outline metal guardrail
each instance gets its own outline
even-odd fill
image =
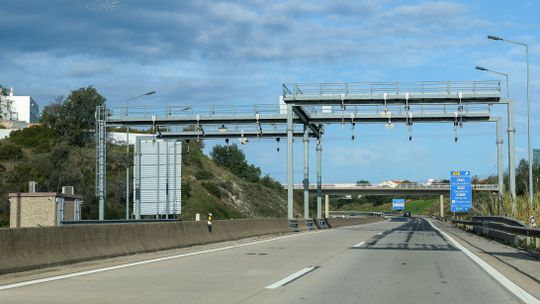
[[[316,96],[339,95],[381,95],[385,94],[394,95],[398,95],[407,93],[424,95],[435,94],[452,94],[465,93],[470,94],[491,93],[500,95],[501,89],[500,81],[496,80],[488,80],[484,81],[433,81],[411,82],[354,82],[332,83],[295,83],[283,84],[283,98],[301,96]]]
[[[519,226],[515,226],[502,223],[494,222],[480,221],[468,220],[450,219],[446,219],[455,224],[460,224],[469,226],[486,228],[501,232],[527,237],[540,238],[540,228],[534,228]]]
[[[348,215],[352,216],[361,215],[368,215],[374,217],[380,217],[384,215],[384,213],[383,212],[379,212],[361,211],[329,211],[330,216],[335,215]]]
[[[130,224],[151,223],[174,222],[176,222],[181,221],[178,219],[143,219],[137,220],[133,219],[134,220],[92,220],[64,221],[60,222],[64,225],[79,225],[102,224]]]
[[[511,226],[524,227],[528,227],[522,221],[518,221],[514,219],[508,217],[500,216],[475,216],[470,219],[475,222],[497,223],[504,224]]]

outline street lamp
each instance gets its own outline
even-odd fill
[[[520,42],[504,39],[498,36],[488,35],[487,38],[491,40],[502,41],[513,44],[523,46],[525,47],[525,51],[527,70],[527,97],[528,127],[528,148],[529,182],[529,197],[530,207],[534,206],[534,192],[533,183],[532,160],[532,148],[531,139],[532,135],[531,128],[531,116],[530,93],[530,74],[529,63],[528,48],[528,44]]]
[[[506,80],[506,86],[507,94],[507,98],[510,98],[509,87],[509,74],[495,71],[484,67],[478,66],[476,66],[475,69],[482,71],[484,71],[494,73],[500,75],[505,76]]]
[[[125,162],[126,168],[126,195],[125,210],[125,214],[126,220],[129,220],[129,201],[130,196],[129,195],[130,189],[129,184],[130,176],[129,161],[130,155],[129,132],[129,126],[130,125],[126,126],[126,164]],[[126,99],[126,118],[128,118],[129,106],[129,101],[146,96],[151,95],[157,93],[154,91],[149,91],[149,92],[136,96]]]

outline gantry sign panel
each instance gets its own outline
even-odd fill
[[[176,217],[181,214],[181,176],[182,148],[181,141],[156,139],[151,137],[137,137],[137,141],[135,146],[134,165],[134,179],[135,213],[137,218],[147,215],[157,216]]]

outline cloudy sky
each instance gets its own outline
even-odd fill
[[[466,80],[500,79],[495,75],[475,71],[474,66],[479,65],[510,74],[511,94],[516,101],[517,159],[527,157],[524,48],[486,39],[486,34],[492,34],[528,43],[530,47],[533,130],[536,134],[535,145],[540,147],[540,1],[491,1],[487,0],[447,1],[336,0],[332,1],[196,1],[60,0],[37,1],[5,1],[0,8],[0,84],[14,87],[16,95],[31,95],[43,107],[60,95],[66,95],[73,89],[93,85],[107,98],[109,106],[122,106],[127,98],[152,90],[157,94],[136,100],[141,105],[223,105],[276,104],[283,82]],[[324,183],[353,182],[361,178],[375,182],[387,179],[408,179],[422,181],[431,177],[446,177],[451,169],[471,170],[474,175],[487,176],[496,172],[495,127],[490,124],[466,124],[459,132],[459,140],[455,144],[453,125],[414,125],[413,142],[408,142],[408,132],[402,124],[389,131],[382,124],[357,127],[355,142],[351,141],[350,125],[328,127],[324,142]],[[286,177],[286,157],[284,149],[275,152],[275,141],[262,141],[243,146],[249,160],[283,182]],[[301,175],[301,146],[298,142],[295,152],[297,181]],[[505,115],[502,106],[492,109],[496,115]],[[208,141],[207,149],[218,142]]]

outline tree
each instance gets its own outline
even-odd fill
[[[524,159],[521,159],[517,168],[516,169],[516,195],[524,195],[528,194],[529,185],[528,182],[529,171],[528,170],[528,161]],[[540,165],[533,162],[533,187],[536,193],[539,189],[539,179],[538,177],[540,173]]]
[[[360,181],[359,179],[356,183],[357,185],[361,184],[370,185],[370,182],[368,180],[362,179]]]
[[[95,125],[95,111],[97,106],[101,106],[105,104],[106,100],[103,96],[99,94],[93,86],[89,86],[85,88],[80,88],[71,92],[69,96],[65,99],[60,97],[52,104],[44,108],[41,122],[55,130],[58,135],[72,145],[81,146],[85,146],[92,142],[93,134],[91,131]]]
[[[253,165],[248,164],[246,160],[245,155],[243,151],[239,149],[237,145],[234,144],[230,146],[224,146],[218,145],[213,147],[211,153],[210,152],[212,158],[217,164],[226,168],[230,170],[234,174],[248,181],[253,182],[257,182],[260,178],[261,172],[260,168]]]
[[[11,119],[12,107],[13,101],[6,97],[7,95],[7,89],[0,85],[0,119],[3,120],[9,120]]]

